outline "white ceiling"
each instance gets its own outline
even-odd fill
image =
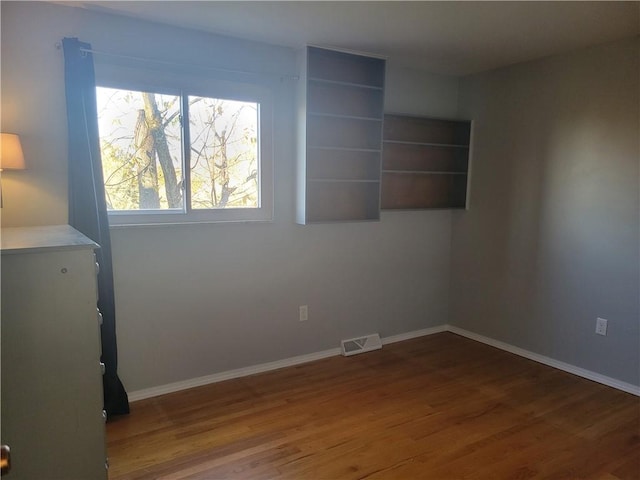
[[[384,55],[397,64],[445,74],[464,75],[640,34],[640,1],[560,2],[483,2],[366,1],[350,2],[309,1],[285,2],[263,1],[93,1],[89,2],[56,2],[79,7],[121,14],[158,22],[279,45],[299,48],[307,44],[341,48]]]

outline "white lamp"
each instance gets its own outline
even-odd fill
[[[19,136],[15,134],[5,133],[0,133],[0,169],[12,169],[21,170],[25,169],[25,164],[24,157]]]
[[[14,134],[6,133],[0,133],[0,170],[22,170],[26,169],[23,152],[19,136]],[[0,186],[0,209],[2,206],[2,196],[1,183]]]

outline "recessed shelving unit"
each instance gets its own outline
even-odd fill
[[[388,114],[384,116],[381,208],[391,210],[395,209],[466,208],[471,130],[471,121],[445,120],[403,115]]]
[[[302,58],[298,124],[300,128],[298,175],[297,181],[298,195],[297,222],[302,224],[322,222],[347,221],[379,221],[380,211],[381,166],[385,61],[379,58],[315,47],[307,47]]]

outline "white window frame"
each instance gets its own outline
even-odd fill
[[[260,149],[259,154],[259,207],[204,209],[192,210],[185,200],[183,210],[150,210],[120,211],[108,210],[109,226],[130,226],[233,222],[273,222],[274,189],[273,166],[273,102],[271,89],[259,83],[244,83],[240,81],[213,79],[208,75],[182,75],[178,73],[136,69],[113,65],[107,65],[100,68],[96,63],[96,86],[101,87],[137,91],[144,91],[181,96],[181,100],[188,96],[198,96],[259,103],[258,145]],[[186,164],[183,152],[183,180],[187,180],[186,170],[191,167]]]

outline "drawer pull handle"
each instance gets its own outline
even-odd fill
[[[100,362],[100,367],[102,375],[104,375],[106,370],[106,367],[104,363],[102,362]]]
[[[107,419],[107,414],[106,410],[102,410],[102,416],[105,423],[106,423]]]
[[[11,468],[11,460],[10,449],[8,445],[0,445],[0,473],[3,475],[7,474]]]
[[[98,325],[101,326],[102,326],[103,322],[103,317],[98,308],[97,310],[97,317]]]

